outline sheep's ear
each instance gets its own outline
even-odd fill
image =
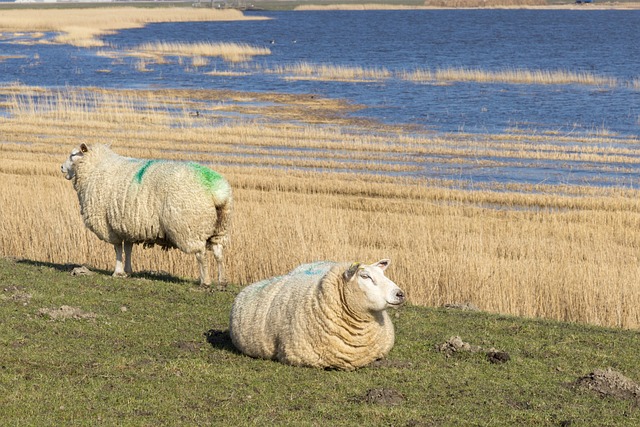
[[[86,144],[84,143],[83,142],[80,146],[80,150],[83,154],[84,153],[88,152],[88,148]]]
[[[362,264],[358,263],[354,263],[343,273],[343,277],[346,282],[349,282],[358,270]]]
[[[390,265],[391,261],[390,259],[383,259],[379,261],[374,265],[380,268],[383,271]]]

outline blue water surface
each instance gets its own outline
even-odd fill
[[[565,133],[603,131],[611,134],[636,136],[640,128],[640,89],[631,85],[634,80],[640,80],[640,11],[598,10],[405,10],[401,11],[327,11],[245,12],[271,19],[256,21],[151,24],[144,28],[125,30],[104,38],[112,50],[126,50],[148,41],[193,42],[233,42],[268,47],[272,54],[252,59],[261,69],[300,62],[388,69],[392,71],[461,67],[493,71],[513,69],[586,71],[601,76],[615,77],[620,83],[615,86],[506,84],[465,82],[445,84],[423,84],[392,78],[379,82],[353,83],[322,81],[288,80],[281,75],[256,71],[242,76],[206,75],[209,70],[237,70],[241,66],[215,58],[205,67],[189,69],[175,62],[168,64],[150,64],[150,72],[140,72],[134,67],[135,57],[119,61],[95,55],[102,49],[52,45],[22,45],[13,43],[11,37],[0,40],[0,55],[22,54],[26,59],[0,60],[0,83],[20,82],[24,84],[50,87],[73,86],[98,86],[114,88],[176,88],[249,90],[262,92],[313,93],[334,98],[342,98],[368,107],[354,114],[392,124],[412,124],[442,132],[482,132],[499,133],[517,128],[551,130]]]

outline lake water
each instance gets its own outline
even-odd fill
[[[270,48],[273,53],[253,60],[266,67],[303,61],[318,64],[387,68],[391,71],[464,67],[493,71],[513,69],[585,71],[599,75],[616,77],[621,83],[615,88],[578,85],[529,85],[486,83],[423,84],[391,79],[376,83],[355,83],[284,80],[281,75],[260,73],[234,77],[209,76],[203,73],[214,68],[221,71],[231,67],[221,59],[198,71],[186,71],[179,65],[156,66],[153,72],[141,73],[132,67],[133,58],[121,65],[95,55],[99,49],[85,49],[66,46],[17,45],[0,40],[0,54],[40,55],[38,61],[29,62],[13,59],[0,62],[0,82],[19,81],[27,85],[64,86],[222,88],[242,90],[312,93],[350,100],[370,107],[359,114],[391,123],[410,123],[441,131],[500,132],[513,127],[540,128],[562,131],[604,129],[613,133],[637,135],[640,125],[640,89],[627,87],[626,83],[640,78],[640,11],[522,10],[415,10],[411,11],[366,11],[246,12],[272,18],[264,21],[153,24],[141,29],[123,31],[104,39],[119,49],[129,48],[144,42],[158,40],[190,43],[200,41],[246,43]],[[109,73],[95,72],[107,69]]]
[[[252,61],[262,69],[301,62],[371,68],[385,68],[392,72],[457,67],[494,71],[515,69],[588,72],[600,76],[615,77],[620,83],[614,87],[572,84],[548,85],[464,82],[427,84],[389,78],[379,82],[351,82],[288,80],[279,74],[256,72],[241,76],[215,76],[204,74],[209,71],[239,70],[239,66],[215,58],[206,66],[194,70],[177,63],[153,64],[150,72],[139,72],[135,67],[136,57],[117,61],[96,55],[101,50],[52,45],[20,45],[11,37],[0,39],[0,55],[23,54],[28,58],[0,60],[0,83],[18,82],[40,86],[99,86],[117,88],[203,88],[315,94],[345,99],[368,107],[354,114],[394,124],[408,124],[438,132],[503,133],[515,128],[535,132],[556,132],[567,135],[597,132],[632,137],[640,135],[640,11],[552,10],[412,10],[408,11],[365,11],[245,12],[271,18],[263,21],[153,24],[141,29],[126,30],[104,38],[115,50],[124,50],[149,41],[185,42],[235,42],[271,48],[271,55],[255,57]]]

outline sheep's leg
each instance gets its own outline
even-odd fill
[[[213,253],[217,264],[218,280],[218,284],[221,285],[225,282],[225,275],[223,259],[223,246],[220,244],[215,244],[212,248]]]
[[[115,277],[124,277],[127,275],[124,268],[123,257],[123,243],[121,242],[117,244],[114,244],[114,248],[116,253],[116,263],[113,275]]]
[[[209,286],[211,282],[210,281],[209,273],[208,258],[206,249],[195,253],[197,261],[198,261],[200,270],[200,285],[205,286]]]
[[[126,242],[125,240],[124,245],[124,270],[127,275],[133,274],[132,273],[132,255],[133,243],[131,242]]]

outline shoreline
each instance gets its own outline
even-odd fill
[[[314,4],[296,6],[292,9],[295,11],[338,11],[342,10],[346,11],[389,10],[516,10],[520,9],[525,10],[579,10],[583,11],[608,10],[640,10],[640,2],[627,3],[580,3],[582,4],[573,3],[554,5],[513,5],[478,7],[453,7],[431,6],[396,5],[392,4],[348,4],[312,5]]]

